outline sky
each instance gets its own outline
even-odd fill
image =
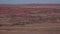
[[[60,0],[0,0],[0,4],[33,4],[31,3],[38,4],[60,4]]]

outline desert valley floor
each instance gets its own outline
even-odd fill
[[[14,5],[10,4],[12,5],[8,4],[0,4],[0,34],[60,34],[60,4],[20,4]]]

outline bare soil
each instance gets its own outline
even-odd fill
[[[19,5],[12,5],[0,4],[0,34],[60,34],[60,4],[33,4]]]

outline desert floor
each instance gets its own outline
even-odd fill
[[[24,5],[9,5],[1,4],[0,7],[0,34],[60,34],[60,4],[49,4],[51,5],[47,4],[32,4],[28,5],[30,4]]]

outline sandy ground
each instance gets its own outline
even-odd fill
[[[33,24],[22,26],[17,25],[19,26],[12,26],[8,27],[10,26],[6,27],[7,26],[0,27],[0,34],[60,34],[60,24],[59,26],[60,22],[59,24],[54,24],[48,23],[50,24],[47,23],[43,24]]]

